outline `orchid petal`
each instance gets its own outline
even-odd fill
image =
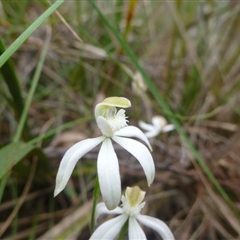
[[[122,214],[123,212],[122,208],[118,207],[112,210],[108,210],[106,207],[105,203],[103,202],[101,202],[97,204],[96,209],[96,218],[97,220],[99,216],[103,214]]]
[[[143,129],[147,131],[152,131],[153,127],[154,128],[152,124],[149,124],[142,121],[139,121],[139,126]]]
[[[140,139],[145,142],[151,151],[152,151],[152,149],[148,140],[144,133],[138,128],[134,126],[128,126],[124,128],[123,128],[118,131],[116,131],[114,135],[118,136],[129,137],[135,137]]]
[[[113,134],[113,132],[108,122],[104,117],[100,116],[98,118],[97,116],[96,122],[97,120],[97,124],[103,135],[108,136],[106,137],[111,137]]]
[[[79,159],[88,152],[99,144],[104,140],[103,136],[95,138],[89,139],[87,139],[79,142],[73,145],[64,155],[59,167],[56,179],[56,185],[54,193],[54,196],[58,195],[65,187],[76,164]]]
[[[160,130],[158,129],[154,129],[156,128],[152,129],[152,130],[145,133],[145,136],[148,138],[152,138],[156,136],[160,133]]]
[[[137,221],[135,217],[130,217],[129,220],[129,228],[128,233],[129,239],[147,239],[145,234]]]
[[[132,154],[140,163],[145,173],[147,180],[149,186],[150,186],[154,179],[155,173],[155,168],[153,159],[149,151],[146,146],[139,142],[135,140],[121,137],[118,136],[114,136],[111,138],[126,150]]]
[[[175,128],[176,127],[172,124],[168,124],[170,125],[165,125],[167,126],[163,127],[162,131],[164,132],[168,132],[174,130]]]
[[[127,220],[128,218],[128,216],[124,214],[107,221],[98,227],[94,232],[90,238],[90,240],[95,240],[93,239],[100,240],[104,240],[109,239],[107,240],[113,239],[118,235],[122,227]]]
[[[148,216],[144,215],[138,215],[137,218],[141,223],[150,228],[151,228],[157,232],[163,239],[164,240],[173,240],[175,239],[171,231],[167,225],[162,221],[153,217]]]
[[[104,202],[105,202],[106,206],[109,210],[116,208],[120,201],[121,197],[121,184],[120,177],[118,160],[111,141],[110,138],[106,138],[103,142],[98,156],[97,166],[99,182],[100,188]]]

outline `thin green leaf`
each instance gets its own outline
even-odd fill
[[[0,204],[2,199],[2,198],[4,190],[6,186],[7,180],[8,182],[9,174],[5,174],[5,175],[2,179],[0,183]]]
[[[16,72],[15,70],[12,62],[11,59],[8,59],[2,67],[1,70],[2,74],[10,92],[14,101],[14,103],[16,110],[18,110],[19,115],[20,115],[23,109],[24,105],[20,87],[18,78],[17,77]],[[3,54],[5,50],[4,44],[3,43],[1,39],[0,40],[0,54]]]
[[[14,142],[16,143],[12,143],[0,149],[0,179],[15,165],[27,155],[32,151],[34,150],[35,146],[30,145],[22,142]]]
[[[22,94],[18,78],[16,74],[15,68],[10,58],[5,63],[0,69],[3,76],[3,78],[11,94],[13,102],[12,100],[11,102],[12,104],[16,114],[16,118],[18,121],[22,113],[24,106],[23,97],[22,99]],[[23,134],[25,139],[27,140],[30,138],[30,134],[28,129],[26,125],[25,124]],[[5,49],[4,45],[1,39],[0,40],[0,54],[4,54]]]
[[[2,67],[5,62],[9,59],[24,42],[49,16],[65,1],[63,0],[58,0],[51,6],[39,17],[20,35],[10,46],[0,57],[0,67]]]
[[[46,39],[44,44],[43,49],[41,53],[40,58],[38,62],[36,70],[34,74],[33,80],[31,84],[30,90],[28,95],[26,101],[20,120],[16,133],[14,139],[14,141],[19,141],[25,125],[27,118],[27,114],[30,106],[40,77],[41,71],[43,67],[43,63],[44,63],[47,52],[48,47],[49,45],[51,33],[50,35],[50,28],[48,27],[46,27],[46,35],[47,33]]]

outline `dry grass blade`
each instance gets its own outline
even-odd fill
[[[18,212],[18,211],[21,207],[24,202],[25,198],[26,198],[28,193],[30,189],[31,184],[34,177],[35,172],[37,164],[37,159],[36,157],[32,163],[31,171],[26,184],[22,193],[22,195],[19,199],[12,212],[5,222],[1,227],[0,232],[0,237],[2,236],[7,229],[11,224],[14,218]]]
[[[65,217],[62,221],[57,224],[43,235],[38,238],[38,240],[61,238],[61,236],[65,236],[66,237],[71,234],[77,229],[80,231],[87,226],[90,220],[91,215],[92,201],[90,201],[75,209],[72,213]]]
[[[185,42],[187,47],[189,50],[189,54],[191,55],[192,59],[193,60],[200,75],[201,75],[202,67],[202,65],[196,54],[195,49],[195,48],[192,43],[190,39],[189,38],[184,26],[183,22],[177,12],[174,6],[174,2],[165,0],[165,2],[169,8],[170,11],[172,15],[180,33],[182,37]]]

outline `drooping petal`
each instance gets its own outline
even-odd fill
[[[148,140],[144,133],[138,128],[134,126],[128,126],[124,128],[123,128],[118,131],[116,131],[114,135],[118,136],[129,137],[135,137],[140,139],[145,142],[151,151],[152,151],[152,149]]]
[[[152,124],[149,124],[142,121],[138,121],[140,122],[138,123],[140,127],[146,131],[152,131],[153,127],[154,128]]]
[[[175,239],[171,231],[167,225],[162,221],[153,217],[148,216],[144,215],[138,215],[137,218],[141,223],[150,228],[151,228],[157,232],[163,239],[164,240],[173,240]]]
[[[139,142],[135,140],[121,137],[118,136],[114,136],[111,138],[126,150],[132,154],[140,163],[145,173],[147,180],[149,186],[150,186],[154,179],[155,173],[155,168],[153,159],[149,151],[146,146]]]
[[[113,135],[113,131],[107,120],[104,117],[100,116],[98,117],[97,117],[96,121],[99,128],[104,136],[111,137]]]
[[[105,203],[103,202],[101,202],[97,204],[96,209],[96,221],[100,215],[105,214],[122,214],[123,212],[122,208],[120,207],[118,207],[112,210],[108,210],[106,207]]]
[[[90,238],[90,240],[110,240],[115,238],[119,233],[122,227],[127,220],[128,218],[128,216],[124,214],[107,221],[98,227],[94,232]]]
[[[120,177],[118,160],[115,152],[110,138],[106,138],[103,142],[98,156],[97,166],[99,182],[100,188],[104,202],[105,202],[106,206],[109,210],[115,209],[119,203],[121,198],[121,184]]]
[[[136,239],[138,240],[143,239],[147,239],[145,234],[137,221],[135,217],[130,217],[129,220],[129,226],[128,233],[129,239]]]
[[[95,138],[83,140],[73,145],[64,155],[59,167],[56,179],[56,188],[55,186],[54,196],[58,195],[64,188],[66,185],[78,160],[84,155],[99,144],[104,140],[103,136]]]
[[[170,125],[165,125],[167,126],[163,127],[162,131],[164,132],[168,132],[174,130],[175,128],[176,127],[172,124],[168,124]]]
[[[151,131],[145,132],[145,136],[148,138],[152,138],[157,136],[160,132],[160,130],[158,129],[153,128]]]

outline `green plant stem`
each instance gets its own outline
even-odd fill
[[[99,196],[100,191],[98,177],[96,176],[94,189],[93,196],[93,204],[91,218],[91,232],[95,231],[94,230],[95,223],[96,207]]]

